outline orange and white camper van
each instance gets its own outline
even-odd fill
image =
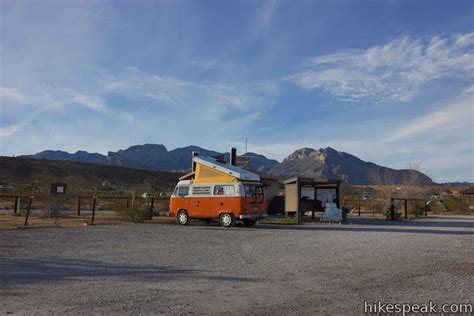
[[[185,226],[193,218],[203,219],[209,222],[217,218],[223,227],[232,227],[237,221],[241,221],[246,226],[253,226],[257,220],[267,217],[264,193],[259,176],[246,170],[210,157],[201,157],[193,156],[193,172],[180,178],[170,200],[170,216],[176,217],[178,223]]]

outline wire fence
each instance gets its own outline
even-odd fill
[[[168,211],[169,199],[169,195],[165,193],[160,193],[149,196],[114,196],[97,194],[76,196],[70,195],[18,195],[14,194],[6,195],[0,195],[0,214],[14,216],[13,221],[18,225],[21,217],[24,220],[21,226],[28,226],[30,222],[33,218],[36,225],[39,222],[50,223],[52,218],[56,224],[60,221],[67,222],[73,220],[80,220],[84,223],[89,224],[93,224],[99,219],[110,221],[111,220],[117,220],[140,221],[149,220],[156,216],[166,215]]]

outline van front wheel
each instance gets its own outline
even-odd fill
[[[186,211],[184,210],[180,210],[177,214],[177,222],[181,225],[185,225],[189,224],[190,219]]]
[[[235,220],[232,214],[226,213],[221,213],[219,219],[220,225],[223,227],[229,228],[233,226],[235,222]]]

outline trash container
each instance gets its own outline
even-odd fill
[[[345,207],[343,207],[342,210],[342,220],[343,224],[347,224],[348,222],[348,217],[349,209]]]

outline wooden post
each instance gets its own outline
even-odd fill
[[[361,214],[361,210],[360,199],[358,202],[358,215],[360,218]]]
[[[395,201],[392,197],[390,200],[390,219],[392,220],[396,220],[397,218],[395,210]]]
[[[136,221],[135,220],[134,206],[135,200],[135,191],[133,191],[132,196],[131,206],[132,208],[132,222]]]
[[[96,204],[97,196],[93,196],[93,201],[92,212],[91,225],[95,224],[94,223],[95,215],[96,208]]]
[[[14,214],[18,214],[17,213],[19,209],[19,202],[20,200],[18,196],[15,196],[14,201],[14,211],[13,209]]]
[[[80,216],[81,206],[81,197],[78,197],[77,208],[77,215]]]
[[[296,213],[297,220],[297,224],[300,224],[301,222],[301,211],[300,209],[301,205],[300,201],[301,197],[301,188],[300,184],[298,180],[296,180],[297,192],[297,215]]]
[[[423,203],[424,207],[423,205],[425,217],[427,216],[427,208],[428,210],[426,203],[426,201],[423,201],[424,205]]]
[[[404,211],[405,213],[404,216],[406,220],[408,218],[407,207],[407,199],[404,199]]]
[[[32,204],[32,200],[34,199],[34,196],[30,196],[29,199],[26,215],[25,219],[24,226],[27,226],[28,221],[29,217]]]
[[[127,196],[126,201],[126,206],[128,210],[129,207],[129,199]]]
[[[150,209],[151,217],[153,217],[154,202],[155,198],[156,197],[152,196],[151,201]]]

